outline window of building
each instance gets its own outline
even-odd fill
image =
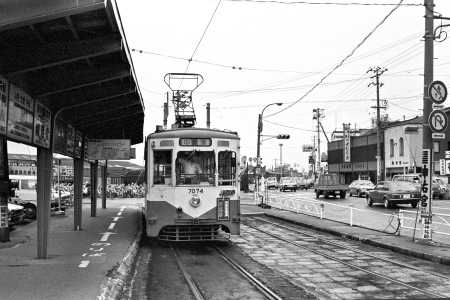
[[[401,137],[399,140],[399,156],[404,156],[404,139]]]
[[[390,157],[393,157],[394,155],[394,141],[392,138],[390,141]]]

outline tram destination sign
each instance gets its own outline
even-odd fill
[[[131,143],[129,139],[88,139],[87,142],[87,159],[92,160],[129,160],[131,151]]]

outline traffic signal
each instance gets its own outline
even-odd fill
[[[277,134],[277,139],[289,139],[290,137],[290,135],[286,134],[279,134],[278,136]]]
[[[263,165],[262,164],[262,158],[260,157],[258,157],[257,164],[259,166]]]

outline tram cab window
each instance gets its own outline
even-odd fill
[[[180,151],[177,153],[176,166],[176,185],[214,185],[214,174],[215,166],[214,151],[200,151],[194,150],[192,151]]]
[[[153,166],[154,164],[153,173],[153,184],[164,185],[171,185],[172,163],[172,150],[155,150],[153,153]]]
[[[236,185],[236,153],[232,151],[229,150],[225,151],[221,151],[218,155],[218,159],[219,185]]]

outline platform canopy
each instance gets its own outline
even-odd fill
[[[91,139],[130,139],[132,145],[143,142],[144,105],[135,74],[133,63],[123,29],[116,2],[108,0],[63,0],[59,1],[49,0],[0,0],[0,75],[44,105],[56,116],[61,118]]]

